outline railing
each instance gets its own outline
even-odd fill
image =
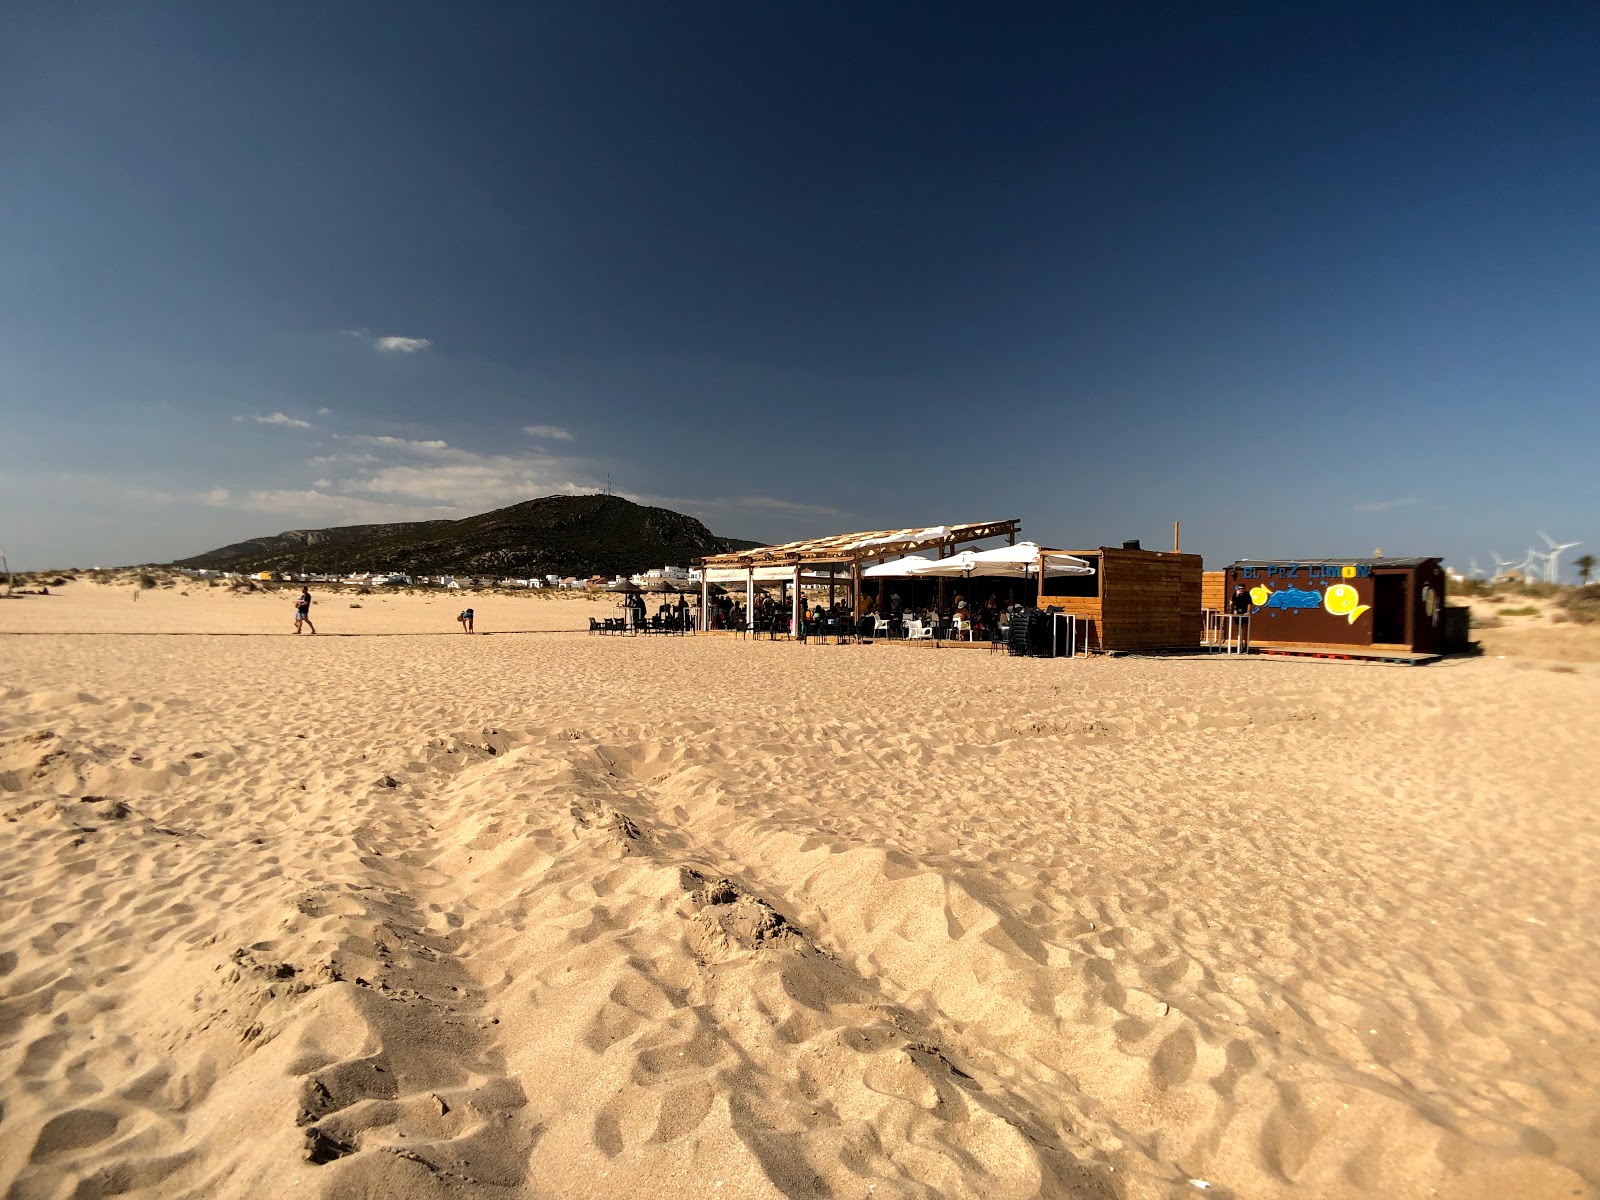
[[[1222,653],[1241,654],[1249,651],[1249,616],[1230,613],[1212,609],[1203,609],[1202,645]]]

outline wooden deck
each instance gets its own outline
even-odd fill
[[[1406,645],[1378,645],[1362,647],[1330,644],[1251,642],[1249,653],[1269,655],[1294,656],[1381,662],[1404,665],[1425,665],[1439,660],[1443,655],[1416,652]]]

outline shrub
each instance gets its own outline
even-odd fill
[[[1542,610],[1535,606],[1520,606],[1497,609],[1498,615],[1506,617],[1538,616]]]
[[[1570,590],[1562,599],[1561,606],[1565,615],[1572,621],[1585,624],[1600,623],[1600,588],[1588,587]]]

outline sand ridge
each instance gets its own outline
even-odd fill
[[[0,804],[9,847],[0,877],[0,1188],[30,1195],[622,1195],[683,1186],[708,1195],[1174,1196],[1219,1196],[1592,1195],[1599,1175],[1594,779],[1600,675],[1484,660],[1417,669],[1234,660],[1035,662],[911,649],[551,635],[472,638],[21,638],[8,641],[0,717]]]

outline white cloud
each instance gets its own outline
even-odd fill
[[[546,440],[573,441],[575,436],[565,428],[546,424],[535,424],[523,427],[523,432],[530,437]]]
[[[697,515],[714,510],[722,521],[731,515],[736,520],[738,515],[748,510],[773,513],[795,518],[820,518],[833,519],[849,517],[849,512],[834,507],[791,501],[775,497],[752,495],[733,497],[697,498],[650,496],[622,493],[626,498],[641,504],[662,507]]]
[[[1354,505],[1352,511],[1358,513],[1372,513],[1420,505],[1424,503],[1422,499],[1413,497],[1405,498],[1384,500],[1361,503]]]
[[[398,503],[403,501],[457,509],[463,515],[551,494],[581,494],[595,489],[573,461],[546,453],[484,454],[454,446],[441,439],[416,440],[388,435],[335,435],[339,440],[362,447],[359,452],[319,456],[310,460],[311,465],[353,468],[341,479],[328,480],[328,490],[337,493]]]
[[[411,354],[430,348],[431,339],[399,336],[381,336],[374,339],[373,344],[380,351],[388,353]]]
[[[253,490],[238,499],[234,507],[270,513],[324,525],[363,524],[409,520],[454,519],[466,514],[450,506],[406,505],[329,493],[315,488],[300,489]]]
[[[423,441],[400,438],[387,435],[352,435],[338,437],[341,440],[421,454],[433,454],[453,450],[445,441],[436,439]],[[453,451],[458,454],[467,452]]]
[[[326,407],[322,407],[317,410],[317,416],[329,416],[332,410]]]
[[[237,422],[251,421],[259,424],[280,426],[301,429],[308,429],[312,427],[309,421],[291,417],[280,411],[276,411],[268,415],[251,414],[247,416],[237,416],[233,419]]]

